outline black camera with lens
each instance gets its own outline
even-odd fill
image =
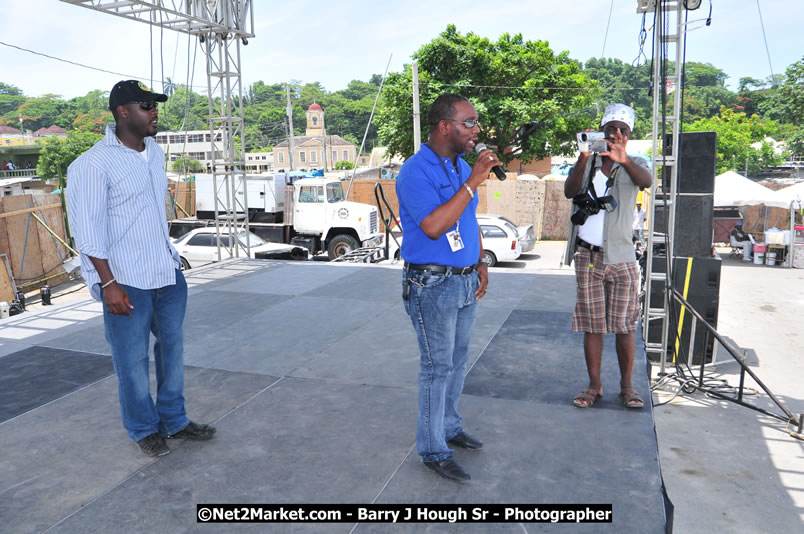
[[[571,220],[574,225],[579,226],[584,225],[589,216],[597,214],[602,209],[610,213],[616,209],[617,205],[616,199],[611,195],[594,198],[585,193],[573,197],[573,202],[578,208],[576,212],[571,215]]]

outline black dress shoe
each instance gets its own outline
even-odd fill
[[[175,434],[167,436],[170,438],[176,438],[194,440],[200,441],[212,439],[216,431],[214,427],[204,424],[198,424],[191,421],[187,426]]]
[[[458,447],[471,450],[477,450],[483,448],[483,443],[477,439],[466,432],[462,432],[447,442],[450,446]]]
[[[472,477],[467,473],[453,460],[441,460],[443,461],[429,462],[423,462],[424,466],[442,477],[462,484],[468,482]]]
[[[168,454],[170,450],[162,436],[157,433],[153,433],[138,441],[136,443],[143,453],[149,456],[156,457]]]

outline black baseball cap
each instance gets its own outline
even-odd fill
[[[164,94],[155,93],[142,83],[136,80],[124,80],[115,84],[110,93],[109,98],[109,109],[114,110],[117,106],[126,104],[132,102],[151,102],[149,101],[164,102],[169,98]]]

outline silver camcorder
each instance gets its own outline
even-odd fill
[[[605,139],[610,137],[604,132],[582,132],[577,134],[577,138],[578,148],[580,152],[609,152],[609,147]]]

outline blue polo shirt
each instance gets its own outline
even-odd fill
[[[396,184],[396,190],[399,203],[399,210],[403,233],[401,256],[407,263],[424,264],[432,263],[456,267],[466,267],[477,263],[480,256],[479,229],[476,217],[477,197],[472,199],[462,214],[458,222],[440,237],[434,240],[427,236],[420,227],[422,221],[438,207],[444,204],[452,198],[471,174],[471,167],[459,156],[457,160],[457,170],[449,158],[441,158],[427,144],[423,144],[418,152],[408,159],[401,168]],[[458,229],[464,245],[463,249],[452,253],[446,234]]]

